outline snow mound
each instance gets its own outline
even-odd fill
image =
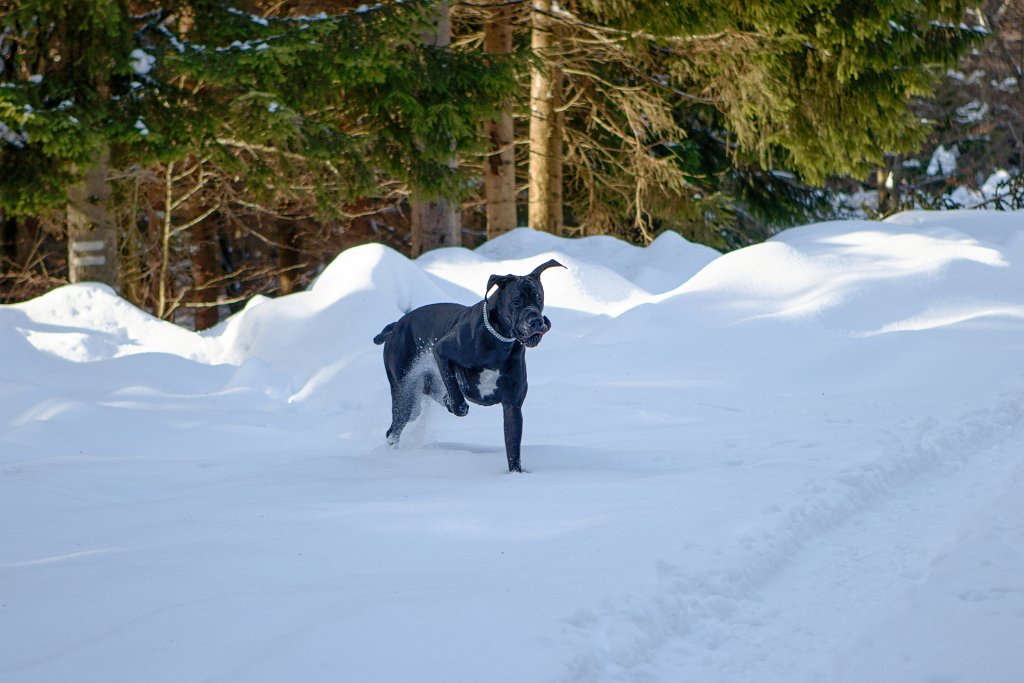
[[[27,340],[38,349],[65,359],[82,362],[102,360],[143,352],[169,353],[198,360],[205,358],[209,351],[198,336],[176,325],[156,318],[122,299],[109,287],[94,282],[60,287],[31,301],[11,306],[11,310],[21,311],[32,324],[24,329]]]
[[[969,216],[921,225],[921,216],[903,214],[888,223],[860,221],[830,222],[788,230],[767,242],[723,255],[679,287],[657,298],[662,305],[638,311],[636,317],[626,316],[608,329],[641,330],[671,310],[679,316],[721,326],[739,325],[760,320],[800,322],[806,330],[827,329],[840,334],[867,335],[900,328],[900,322],[946,307],[961,311],[952,317],[972,317],[971,306],[982,317],[996,310],[1016,316],[1021,312],[1012,300],[1015,275],[1008,265],[1024,256],[1024,247],[1011,221],[997,221],[985,230],[972,230]],[[963,296],[972,289],[987,293]]]
[[[691,243],[674,233],[664,233],[645,249],[605,236],[568,239],[532,230],[521,228],[486,243],[474,251],[456,248],[436,250],[421,257],[416,262],[432,275],[461,287],[467,292],[461,303],[471,303],[476,298],[481,298],[490,274],[526,274],[549,259],[554,259],[566,266],[566,270],[553,269],[544,272],[546,305],[581,312],[614,316],[650,300],[651,296],[678,286],[720,254],[712,249]]]

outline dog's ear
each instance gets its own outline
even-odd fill
[[[565,266],[561,264],[553,258],[534,269],[529,275],[529,277],[539,278],[543,271],[549,268],[554,267],[560,267],[565,268]]]
[[[512,275],[499,275],[493,274],[489,277],[485,294],[485,298],[494,286],[498,286],[501,287],[516,279],[516,276]]]

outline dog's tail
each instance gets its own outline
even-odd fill
[[[382,331],[377,335],[373,339],[374,344],[379,345],[383,344],[393,331],[394,328],[397,323],[393,322],[384,327]]]

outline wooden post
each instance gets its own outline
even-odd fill
[[[107,284],[120,294],[119,252],[117,227],[108,206],[111,190],[108,180],[109,150],[104,148],[97,163],[87,171],[83,180],[69,188],[67,210],[68,246],[68,270],[70,283],[92,281]]]

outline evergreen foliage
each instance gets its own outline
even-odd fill
[[[632,215],[638,230],[625,233],[646,240],[656,227],[675,227],[689,236],[725,248],[765,237],[775,225],[802,218],[824,206],[820,185],[832,175],[865,176],[882,163],[884,154],[914,149],[928,133],[910,106],[913,99],[929,94],[938,75],[985,35],[959,23],[965,4],[954,0],[902,0],[886,3],[851,0],[804,0],[800,2],[627,2],[623,0],[583,0],[566,14],[567,60],[587,60],[586,68],[569,69],[569,102],[576,96],[584,108],[572,128],[585,130],[598,107],[603,121],[619,121],[585,144],[569,146],[587,153],[570,155],[575,167],[569,176],[590,195],[575,207],[584,225],[610,224],[606,217]],[[600,173],[626,158],[620,179],[633,176],[616,194],[604,183],[591,180],[596,157],[605,154]],[[588,93],[616,90],[628,96],[605,96],[600,106],[588,101]],[[628,111],[648,98],[641,118]],[[674,111],[674,121],[665,119],[666,107]],[[630,184],[638,189],[631,198],[625,190]],[[603,43],[598,51],[592,47],[596,36]],[[640,214],[649,213],[647,229]],[[637,151],[621,155],[628,146]]]
[[[454,152],[480,149],[478,122],[493,111],[510,86],[510,66],[475,53],[424,48],[418,41],[428,3],[406,2],[332,16],[295,17],[258,15],[245,8],[207,0],[133,4],[130,16],[126,4],[113,1],[20,0],[3,18],[5,40],[11,42],[0,92],[0,122],[8,132],[0,153],[0,169],[16,181],[0,183],[0,207],[14,213],[30,214],[62,202],[65,188],[81,165],[88,163],[101,143],[113,144],[112,165],[117,168],[192,155],[232,170],[257,194],[287,192],[291,182],[311,177],[321,209],[329,210],[342,200],[376,192],[383,183],[398,182],[438,195],[456,195],[466,183],[445,161]]]
[[[67,186],[74,180],[77,167],[88,164],[96,157],[103,142],[126,135],[124,123],[116,114],[118,103],[132,91],[129,55],[133,44],[126,4],[117,0],[24,0],[12,3],[0,18],[0,57],[3,67],[0,77],[0,174],[0,209],[10,213],[31,215],[64,201]]]

